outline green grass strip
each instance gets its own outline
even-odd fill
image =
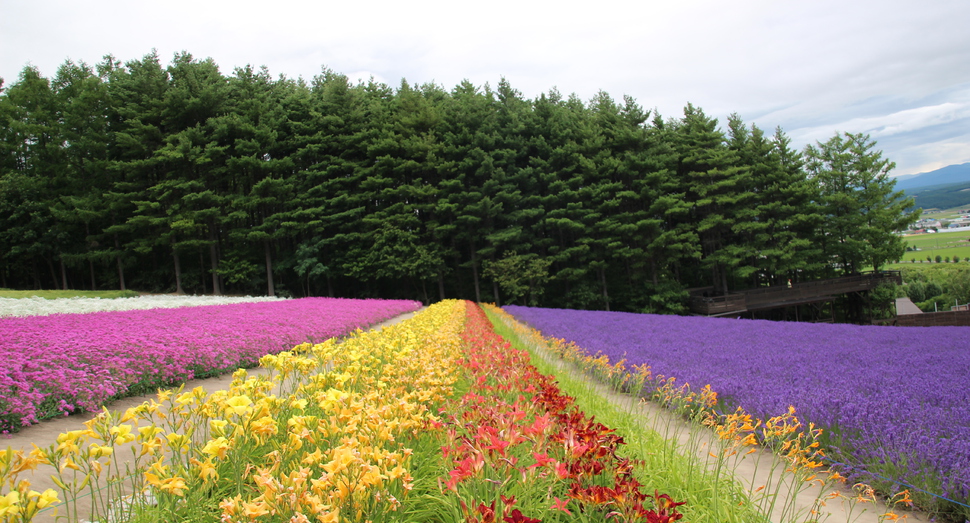
[[[80,297],[87,298],[100,298],[104,299],[127,298],[140,296],[137,292],[129,290],[123,291],[114,290],[110,291],[57,290],[18,290],[0,289],[0,298],[12,298],[16,299],[36,297],[47,299],[70,298]]]

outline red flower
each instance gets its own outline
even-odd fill
[[[510,515],[503,518],[503,521],[507,523],[541,523],[541,520],[527,517],[523,515],[519,509],[514,509]]]
[[[564,499],[560,500],[558,497],[554,497],[554,501],[551,508],[557,510],[564,512],[569,515],[572,515],[570,511],[566,507],[570,499]]]
[[[676,510],[676,507],[686,504],[686,502],[673,502],[672,498],[666,494],[661,495],[656,489],[653,498],[656,511],[650,511],[647,515],[647,519],[648,523],[670,523],[681,519],[684,516]]]
[[[546,466],[550,464],[554,465],[558,462],[555,459],[551,458],[550,459],[546,453],[537,453],[533,452],[533,455],[536,461],[534,464],[529,466],[528,468],[541,468]]]
[[[491,501],[493,502],[487,506],[482,503],[479,504],[476,510],[482,517],[480,521],[482,523],[493,523],[496,521],[495,516],[495,501]]]

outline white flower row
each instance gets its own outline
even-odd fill
[[[39,297],[21,298],[0,298],[0,317],[46,315],[65,313],[86,313],[102,311],[117,311],[143,309],[172,308],[207,305],[218,305],[247,302],[273,301],[282,299],[271,297],[236,297],[214,296],[168,295],[147,295],[138,297],[110,299],[76,297],[71,298],[44,299]]]

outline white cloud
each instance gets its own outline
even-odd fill
[[[918,131],[928,127],[970,118],[970,104],[962,103],[946,102],[946,103],[903,110],[886,115],[873,116],[854,118],[838,123],[799,129],[792,134],[800,141],[810,142],[823,141],[831,137],[834,129],[838,132],[845,132],[869,134],[874,140],[898,134]]]
[[[902,161],[897,161],[897,169],[893,174],[897,175],[923,173],[935,170],[950,165],[961,164],[970,161],[970,157],[967,153],[970,149],[970,136],[962,136],[956,138],[923,144],[914,145],[910,147],[900,149]]]
[[[274,75],[311,79],[325,65],[356,80],[374,78],[396,88],[402,77],[413,83],[436,82],[449,90],[464,79],[494,85],[504,76],[528,98],[557,87],[565,96],[574,92],[586,100],[602,89],[616,97],[631,94],[646,108],[658,108],[664,116],[679,116],[687,101],[722,119],[734,111],[768,130],[780,125],[792,135],[825,139],[838,130],[867,131],[884,138],[908,136],[965,116],[969,99],[951,89],[970,83],[970,33],[964,26],[970,15],[970,2],[955,0],[916,4],[908,0],[819,0],[803,2],[693,0],[685,2],[604,0],[579,7],[549,0],[496,0],[485,4],[436,0],[372,0],[365,2],[279,0],[271,4],[252,0],[171,0],[162,4],[116,0],[21,2],[6,0],[0,23],[0,74],[9,85],[28,61],[50,77],[67,57],[96,64],[108,52],[123,60],[138,59],[155,47],[166,64],[177,51],[188,50],[197,58],[212,57],[226,74],[243,64],[266,65]],[[902,164],[915,145],[900,142],[900,149],[888,152]]]

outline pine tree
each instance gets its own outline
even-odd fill
[[[819,142],[806,148],[807,168],[819,191],[824,219],[821,228],[821,242],[824,253],[843,274],[853,274],[867,267],[877,270],[886,262],[898,260],[905,251],[905,246],[896,232],[906,228],[918,218],[920,210],[906,211],[913,206],[913,200],[905,197],[903,191],[894,191],[895,181],[888,176],[896,164],[883,158],[881,151],[874,150],[875,143],[867,134],[839,133],[824,143]]]
[[[745,257],[743,251],[737,247],[733,227],[744,218],[742,212],[750,203],[752,193],[745,191],[749,172],[741,163],[737,153],[727,146],[724,134],[717,127],[717,120],[706,116],[703,111],[689,103],[684,112],[684,117],[676,127],[677,150],[679,157],[678,176],[687,187],[687,197],[692,204],[691,219],[699,235],[702,253],[701,266],[710,273],[712,284],[718,293],[727,294],[729,287],[729,279],[733,272],[743,265]]]

